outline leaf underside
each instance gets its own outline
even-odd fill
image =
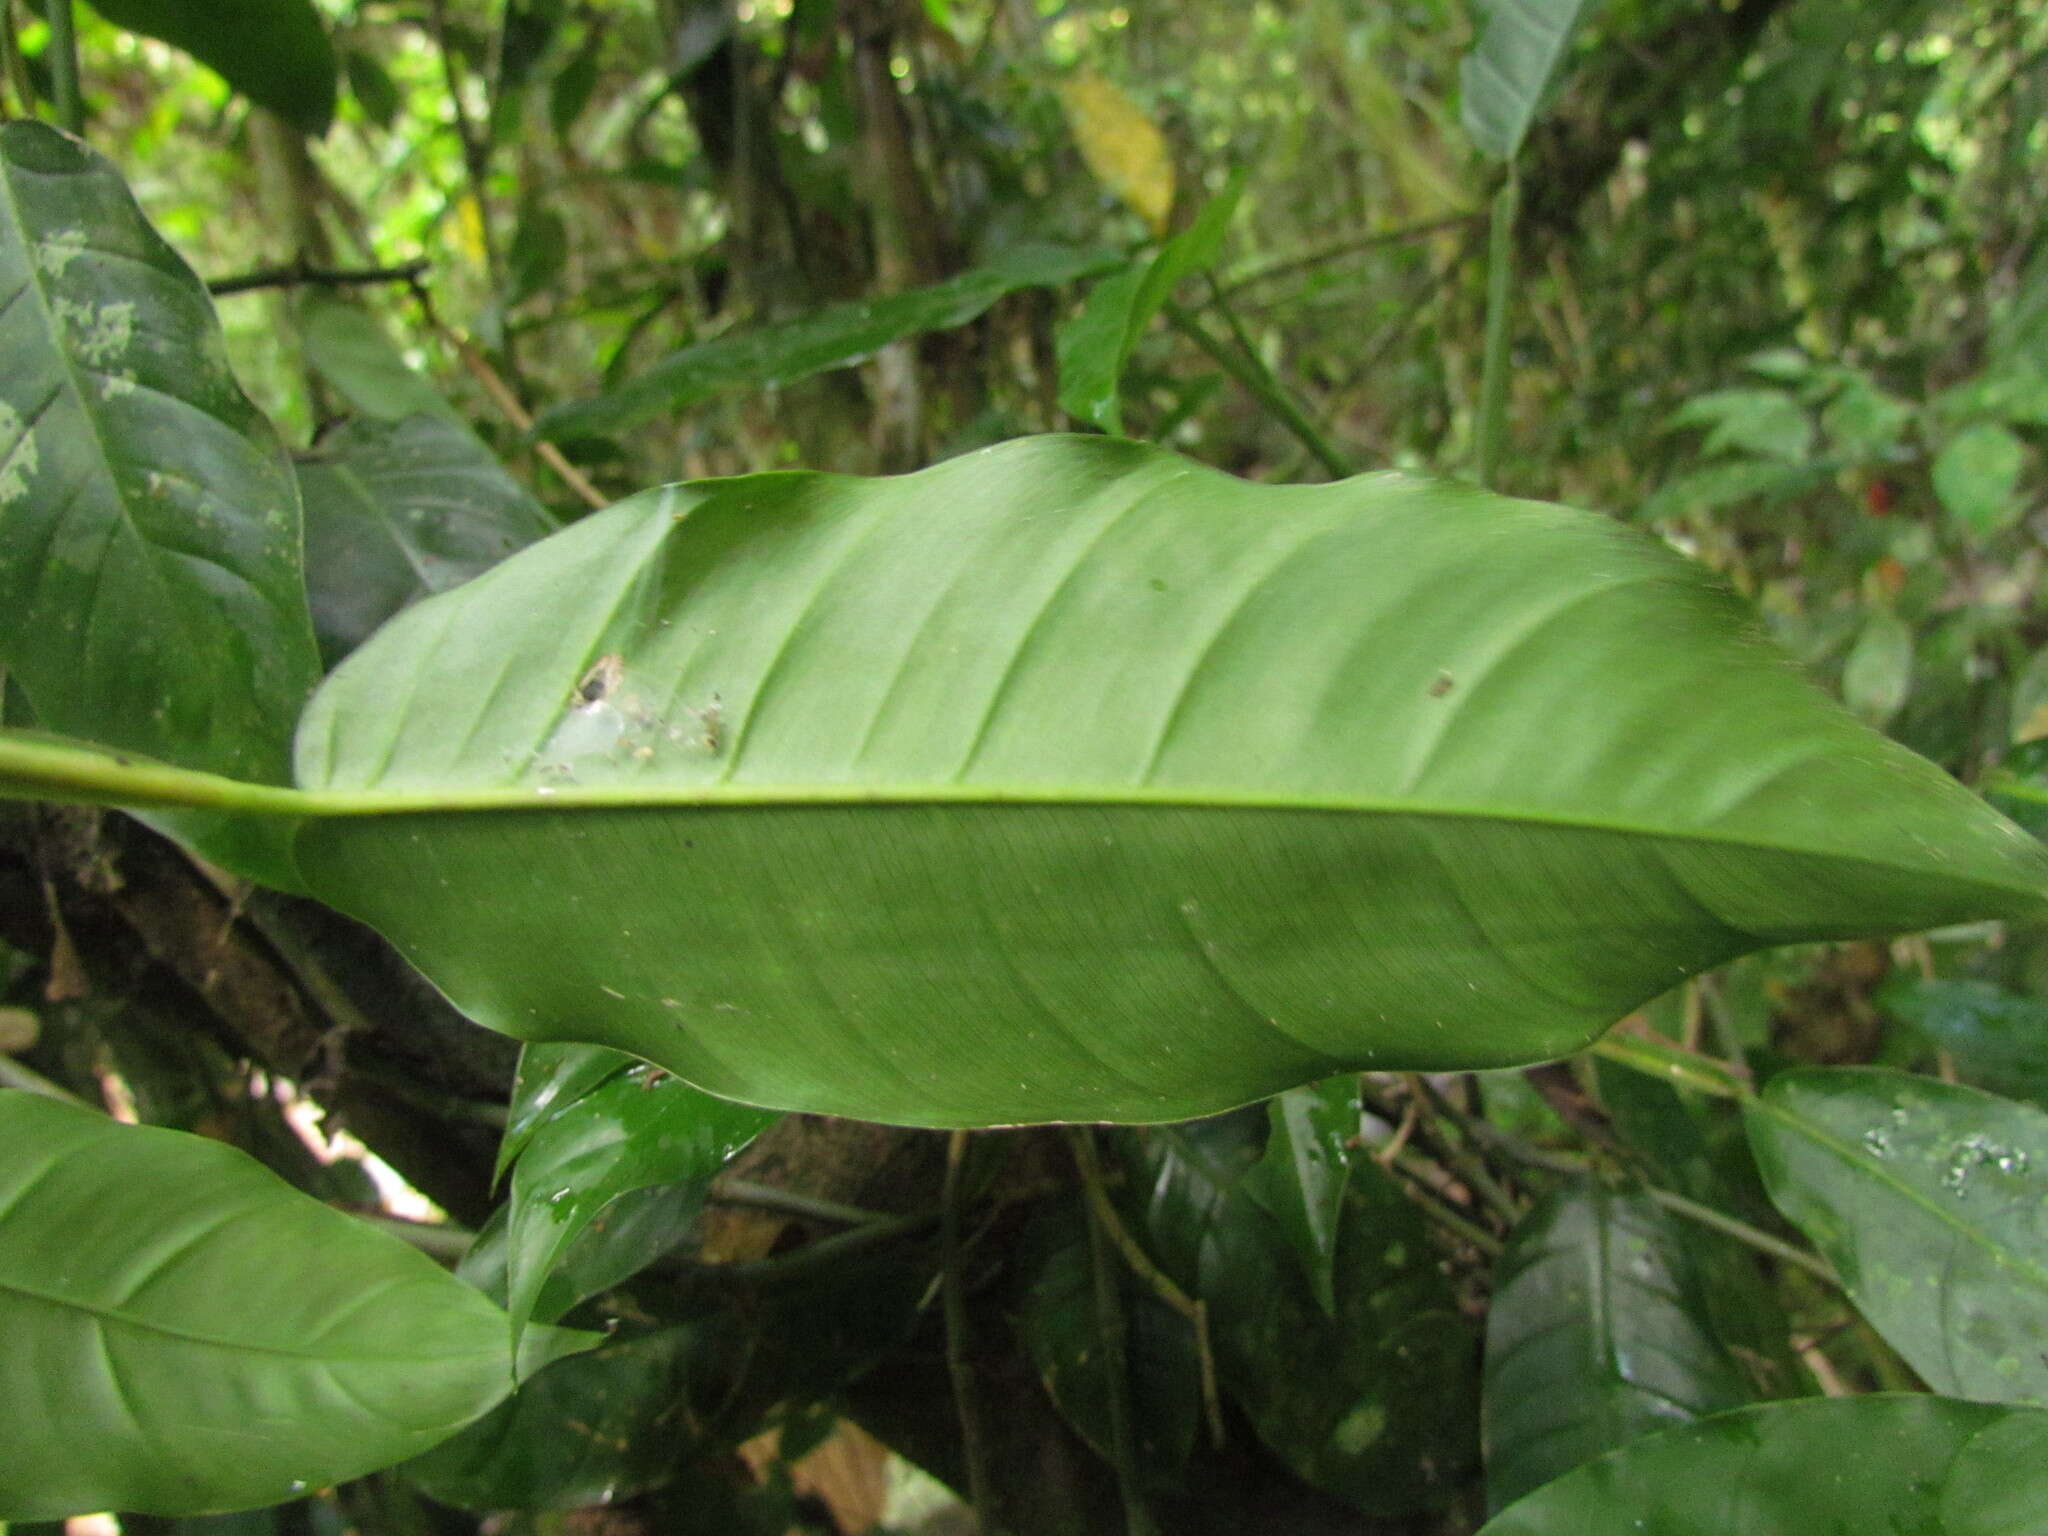
[[[1677,554],[1604,518],[1390,474],[1316,487],[1254,487],[1139,444],[1056,437],[1022,440],[894,480],[783,473],[655,491],[590,518],[396,619],[333,674],[299,734],[299,780],[338,812],[305,825],[296,852],[319,895],[384,930],[475,1019],[523,1038],[588,1040],[645,1056],[712,1092],[764,1105],[915,1124],[1186,1119],[1345,1069],[1490,1067],[1566,1054],[1684,975],[1758,947],[2039,911],[2048,855],[1929,764],[1888,743],[1827,700],[1757,635],[1739,603]]]

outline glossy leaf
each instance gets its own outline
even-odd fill
[[[634,1057],[607,1048],[574,1044],[532,1043],[522,1048],[494,1170],[494,1179],[502,1177],[541,1126],[564,1107],[579,1100],[610,1078],[637,1064]]]
[[[1483,1412],[1488,1504],[1497,1510],[1584,1462],[1651,1432],[1742,1405],[1752,1397],[1740,1368],[1714,1337],[1703,1284],[1682,1231],[1653,1201],[1581,1181],[1555,1191],[1524,1219],[1501,1266],[1487,1320],[1487,1355]]]
[[[1355,1078],[1342,1077],[1279,1094],[1267,1105],[1271,1124],[1263,1158],[1245,1174],[1241,1188],[1275,1218],[1300,1263],[1310,1290],[1327,1315],[1335,1312],[1333,1272],[1344,1195],[1361,1129],[1361,1107]]]
[[[1239,200],[1240,185],[1211,200],[1188,230],[1168,241],[1149,261],[1137,262],[1094,285],[1080,314],[1059,329],[1056,341],[1060,404],[1069,414],[1121,436],[1123,430],[1119,389],[1121,377],[1133,348],[1185,277],[1212,266],[1220,253],[1222,239]]]
[[[670,1328],[632,1338],[608,1340],[593,1351],[555,1362],[529,1380],[487,1416],[400,1470],[408,1480],[438,1502],[476,1510],[574,1509],[629,1498],[663,1482],[695,1449],[678,1406],[696,1336],[689,1328]]]
[[[1347,1069],[1483,1067],[1565,1055],[1683,974],[1757,947],[2040,911],[2048,854],[1933,767],[1857,724],[1761,642],[1737,602],[1674,552],[1603,518],[1390,474],[1313,487],[1256,487],[1130,442],[1058,437],[1018,441],[894,480],[779,473],[655,492],[591,517],[395,619],[337,670],[309,709],[299,743],[305,808],[347,812],[305,827],[296,851],[323,898],[382,929],[473,1018],[524,1039],[577,1039],[632,1051],[715,1093],[758,1104],[917,1124],[1166,1118],[1252,1099]]]
[[[1742,1409],[1656,1435],[1581,1467],[1523,1499],[1484,1526],[1478,1536],[1721,1536],[1731,1532],[1794,1536],[1822,1533],[1898,1532],[1922,1536],[2018,1536],[2039,1526],[2004,1523],[1999,1510],[2048,1508],[2048,1461],[2003,1461],[2013,1443],[2038,1444],[2048,1414],[1917,1395],[1873,1395],[1838,1399],[1804,1399]],[[2002,1464],[1997,1482],[1982,1475],[1993,1457]]]
[[[0,1519],[52,1518],[113,1508],[169,1515],[263,1504],[379,1468],[422,1451],[486,1412],[511,1389],[504,1314],[410,1246],[300,1194],[244,1154],[208,1139],[116,1123],[88,1110],[25,1093],[0,1090],[0,1442]],[[588,1335],[535,1329],[524,1345],[529,1370],[592,1342]]]
[[[115,24],[179,47],[221,75],[233,88],[308,135],[324,135],[333,119],[337,92],[337,60],[315,0],[90,0],[92,7]]]
[[[197,768],[260,781],[285,782],[289,731],[318,670],[300,575],[300,503],[290,467],[272,432],[232,379],[209,298],[199,280],[148,224],[113,167],[90,150],[41,123],[0,124],[0,423],[0,656],[46,728]],[[272,828],[247,829],[188,815],[173,825],[217,860],[292,884]]]
[[[421,596],[460,584],[522,547],[553,532],[555,524],[465,424],[441,414],[420,412],[396,422],[361,417],[335,428],[298,462],[305,507],[305,561],[315,633],[328,663],[337,661],[395,613]]]
[[[1264,1118],[1245,1111],[1222,1122],[1143,1134],[1136,1182],[1140,1225],[1162,1266],[1207,1305],[1221,1389],[1246,1412],[1261,1440],[1301,1478],[1372,1514],[1395,1515],[1439,1506],[1449,1498],[1475,1459],[1476,1343],[1417,1211],[1369,1159],[1346,1185],[1333,1267],[1334,1316],[1320,1308],[1272,1215],[1242,1187],[1248,1160],[1236,1120]]]
[[[621,1196],[657,1185],[691,1184],[700,1198],[711,1177],[775,1117],[770,1113],[709,1096],[675,1078],[643,1066],[609,1079],[574,1101],[559,1105],[534,1132],[513,1165],[507,1235],[507,1305],[516,1342],[533,1313],[542,1289],[565,1249]]]
[[[1591,0],[1480,0],[1476,8],[1482,15],[1477,43],[1460,65],[1463,122],[1475,145],[1495,161],[1513,161],[1538,114],[1579,23],[1591,7]]]
[[[1999,1402],[2048,1404],[2048,1231],[2040,1217],[2048,1198],[2048,1113],[1970,1089],[1878,1069],[1817,1069],[1781,1073],[1748,1108],[1749,1131],[1767,1187],[1776,1203],[1834,1265],[1858,1308],[1935,1391]]]
[[[1001,260],[925,287],[885,297],[824,306],[787,322],[720,337],[674,352],[616,389],[592,399],[557,406],[542,415],[539,431],[555,439],[625,430],[666,411],[677,411],[736,387],[776,388],[827,370],[851,367],[904,337],[967,325],[1007,294],[1026,288],[1058,286],[1114,266],[1115,258],[1103,252],[1052,246],[1025,246],[1006,253]]]
[[[1999,425],[1982,424],[1966,429],[1948,442],[1936,457],[1932,471],[1934,487],[1945,509],[1968,531],[1985,537],[2009,526],[2024,509],[2016,494],[2025,456],[2024,444],[2013,433]]]
[[[1883,1010],[1914,1028],[1951,1056],[1960,1074],[1974,1086],[2048,1108],[2048,1004],[1988,982],[1962,979],[1928,979],[1896,973],[1877,996]]]

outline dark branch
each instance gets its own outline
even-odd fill
[[[398,266],[355,269],[322,269],[301,263],[260,269],[244,274],[210,281],[207,288],[214,297],[260,290],[300,286],[344,287],[394,282],[415,283],[428,271],[430,264],[426,258],[418,258]]]

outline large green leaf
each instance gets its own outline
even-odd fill
[[[636,1064],[631,1056],[605,1048],[574,1044],[532,1043],[522,1049],[494,1170],[494,1179],[500,1179],[535,1134],[560,1108],[577,1101],[608,1079]]]
[[[419,412],[396,421],[358,418],[331,431],[298,462],[305,514],[305,558],[313,621],[323,653],[331,662],[345,655],[394,613],[421,596],[457,585],[553,530],[556,525],[465,424],[437,412]]]
[[[87,1110],[25,1093],[0,1090],[0,1444],[0,1519],[43,1519],[115,1508],[171,1515],[261,1504],[382,1467],[426,1449],[486,1412],[512,1388],[504,1313],[410,1247],[300,1194],[238,1150],[182,1133],[120,1125]],[[523,1362],[532,1368],[593,1342],[587,1334],[532,1330]]]
[[[111,165],[48,126],[18,121],[0,127],[0,437],[0,655],[46,728],[248,780],[286,781],[288,734],[318,669],[300,576],[300,502],[289,464],[268,426],[235,385],[205,288],[149,225]],[[280,853],[263,848],[262,829],[234,831],[188,816],[177,827],[215,857],[290,884]]]
[[[296,853],[323,898],[382,929],[474,1019],[526,1039],[577,1039],[639,1053],[714,1093],[771,1106],[921,1124],[1185,1117],[1356,1067],[1481,1067],[1564,1055],[1683,974],[1762,946],[2041,911],[2048,854],[1926,762],[1882,740],[1800,678],[1707,574],[1656,542],[1594,516],[1387,473],[1320,487],[1257,487],[1131,442],[1053,437],[1014,442],[895,480],[784,473],[656,491],[594,516],[394,619],[324,684],[300,731],[301,807],[346,812],[305,826]]]
[[[1876,997],[1885,1012],[1915,1028],[1951,1056],[1961,1076],[1975,1086],[2048,1108],[2048,1002],[2013,992],[1988,981],[1964,979],[1926,979],[1906,973],[1894,973]]]
[[[1596,0],[1478,0],[1477,9],[1484,14],[1479,40],[1461,64],[1462,114],[1467,132],[1482,152],[1499,161],[1513,161],[1542,104],[1577,27]]]
[[[2048,1113],[1971,1089],[1878,1069],[1812,1069],[1779,1074],[1747,1109],[1751,1138],[1771,1196],[1837,1269],[1856,1304],[1891,1344],[1936,1391],[1994,1401],[2048,1406],[2048,1225]]]
[[[1101,251],[1026,245],[999,260],[929,286],[879,298],[828,305],[793,320],[706,341],[671,354],[615,390],[592,399],[561,405],[543,414],[538,430],[555,439],[621,430],[739,386],[770,387],[788,384],[823,371],[852,366],[904,337],[962,326],[979,317],[1003,296],[1023,288],[1056,286],[1115,266],[1116,256]]]
[[[221,75],[232,87],[309,135],[324,135],[332,120],[337,96],[337,61],[315,0],[89,0],[94,9],[118,25],[167,42],[186,51]]]
[[[1488,1311],[1486,1380],[1483,1413],[1489,1505],[1496,1510],[1580,1464],[1645,1434],[1741,1405],[1752,1397],[1741,1371],[1714,1336],[1701,1279],[1678,1223],[1648,1199],[1580,1181],[1549,1195],[1516,1232]]]
[[[1269,1448],[1305,1480],[1370,1513],[1393,1515],[1441,1506],[1452,1496],[1476,1456],[1476,1341],[1419,1215],[1384,1172],[1366,1160],[1345,1184],[1332,1265],[1333,1313],[1324,1313],[1276,1220],[1245,1187],[1247,1123],[1264,1117],[1250,1111],[1216,1122],[1138,1134],[1138,1223],[1158,1260],[1189,1292],[1207,1303],[1219,1380]]]
[[[2041,1446],[2048,1414],[1916,1395],[1875,1395],[1841,1399],[1804,1399],[1737,1410],[1637,1442],[1539,1489],[1490,1521],[1478,1536],[1669,1536],[1861,1536],[1882,1531],[1928,1536],[2028,1536],[2048,1502],[2048,1459],[2022,1454]]]

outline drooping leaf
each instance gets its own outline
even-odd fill
[[[1969,532],[1984,537],[2006,529],[2025,509],[2016,494],[2025,456],[2024,443],[2005,427],[1989,423],[1969,427],[1950,440],[1936,457],[1932,472],[1934,487],[1945,509]]]
[[[337,94],[337,60],[315,0],[90,0],[93,8],[115,24],[179,47],[221,75],[230,86],[308,135],[323,136],[332,122]]]
[[[471,1017],[518,1037],[612,1044],[739,1100],[911,1124],[1163,1118],[1240,1102],[1348,1069],[1484,1067],[1564,1055],[1683,974],[1757,947],[2040,911],[2048,854],[1930,765],[1870,732],[1794,673],[1707,575],[1661,545],[1601,518],[1391,474],[1291,489],[1251,486],[1153,449],[1103,438],[1027,439],[894,480],[779,473],[652,493],[585,520],[395,619],[337,670],[309,709],[299,743],[305,807],[349,812],[304,828],[296,852],[322,897],[387,932]]]
[[[559,1103],[533,1132],[513,1165],[507,1233],[507,1307],[516,1341],[532,1316],[545,1284],[564,1249],[623,1195],[658,1185],[691,1184],[699,1201],[709,1181],[775,1114],[709,1096],[675,1078],[642,1065],[610,1079],[571,1102]]]
[[[510,289],[505,301],[508,308],[540,293],[555,283],[565,269],[569,252],[569,226],[560,212],[536,200],[523,207],[508,254],[508,274]]]
[[[1162,1266],[1206,1305],[1222,1391],[1242,1407],[1262,1441],[1303,1479],[1371,1514],[1394,1515],[1437,1507],[1450,1498],[1476,1459],[1476,1343],[1417,1211],[1368,1158],[1345,1185],[1333,1267],[1334,1315],[1323,1312],[1274,1217],[1243,1186],[1253,1148],[1240,1145],[1246,1127],[1231,1121],[1264,1119],[1249,1110],[1219,1122],[1146,1133],[1138,1141],[1138,1224]]]
[[[1170,240],[1147,262],[1137,262],[1094,285],[1081,312],[1058,331],[1056,342],[1060,405],[1070,414],[1121,436],[1120,380],[1131,352],[1183,278],[1214,264],[1242,188],[1237,184],[1207,204],[1188,230]]]
[[[829,305],[784,323],[715,338],[671,354],[618,388],[596,398],[560,405],[542,414],[538,431],[555,439],[624,430],[666,411],[676,411],[738,386],[779,387],[824,371],[856,365],[891,343],[910,336],[962,326],[979,317],[1005,295],[1025,288],[1057,286],[1114,267],[1117,258],[1104,252],[1049,246],[1026,246],[1008,253],[999,261],[922,288],[880,298]]]
[[[1489,1507],[1498,1509],[1596,1456],[1650,1433],[1744,1404],[1752,1397],[1740,1368],[1715,1338],[1702,1282],[1677,1222],[1650,1200],[1581,1181],[1548,1195],[1517,1230],[1499,1275],[1488,1317],[1483,1421]]]
[[[1771,1197],[1833,1264],[1860,1310],[1935,1391],[2006,1403],[2048,1404],[2048,1231],[2040,1217],[2048,1198],[2048,1112],[1966,1088],[1879,1069],[1808,1069],[1779,1074],[1747,1109],[1751,1138]]]
[[[1333,1270],[1344,1195],[1361,1127],[1361,1111],[1356,1079],[1342,1077],[1279,1094],[1268,1105],[1271,1126],[1263,1158],[1245,1174],[1241,1188],[1275,1218],[1299,1261],[1310,1290],[1327,1315],[1335,1313]]]
[[[1478,0],[1480,34],[1474,47],[1461,63],[1462,116],[1467,132],[1481,152],[1498,161],[1513,161],[1537,115],[1579,24],[1596,0]]]
[[[1155,235],[1164,234],[1173,207],[1176,178],[1171,146],[1143,108],[1114,82],[1094,71],[1084,69],[1059,85],[1058,96],[1086,165],[1099,181],[1143,219]]]
[[[574,1509],[626,1499],[659,1485],[696,1449],[678,1405],[696,1335],[691,1329],[672,1327],[634,1337],[607,1341],[589,1352],[555,1362],[529,1379],[492,1413],[400,1469],[408,1480],[438,1502],[476,1510]]]
[[[388,1465],[433,1445],[493,1407],[512,1386],[503,1312],[408,1245],[302,1195],[242,1153],[198,1136],[119,1124],[82,1108],[21,1092],[0,1091],[0,1434],[0,1519],[54,1518],[112,1508],[170,1515],[264,1504]],[[535,1329],[526,1338],[524,1363],[531,1369],[594,1342],[588,1335]]]
[[[1915,1028],[1951,1055],[1961,1075],[1973,1085],[2009,1097],[2026,1099],[2048,1110],[2048,1004],[1988,982],[1962,979],[1927,979],[1898,972],[1881,988],[1877,1000],[1885,1012]]]
[[[387,130],[392,127],[404,105],[404,99],[397,84],[375,55],[361,48],[351,48],[344,55],[343,66],[351,92],[367,119],[378,127]]]
[[[332,430],[298,461],[305,508],[305,562],[314,625],[323,655],[331,666],[392,615],[421,596],[459,585],[525,545],[550,534],[556,525],[465,424],[438,412],[420,412],[395,421],[359,417]]]
[[[300,497],[280,443],[234,382],[206,289],[150,226],[112,166],[79,143],[40,123],[0,124],[0,451],[0,657],[47,729],[187,766],[258,781],[286,783],[291,726],[319,671],[300,575]],[[171,826],[217,860],[282,885],[294,884],[275,826],[249,828],[190,814]]]
[[[1731,1533],[1911,1532],[1916,1536],[2020,1536],[2034,1526],[2004,1523],[2005,1512],[2048,1508],[2048,1460],[2006,1460],[2006,1451],[2040,1444],[2048,1414],[1919,1395],[1872,1395],[1837,1399],[1804,1399],[1740,1409],[1645,1439],[1577,1469],[1529,1495],[1487,1523],[1478,1536],[1723,1536]]]

